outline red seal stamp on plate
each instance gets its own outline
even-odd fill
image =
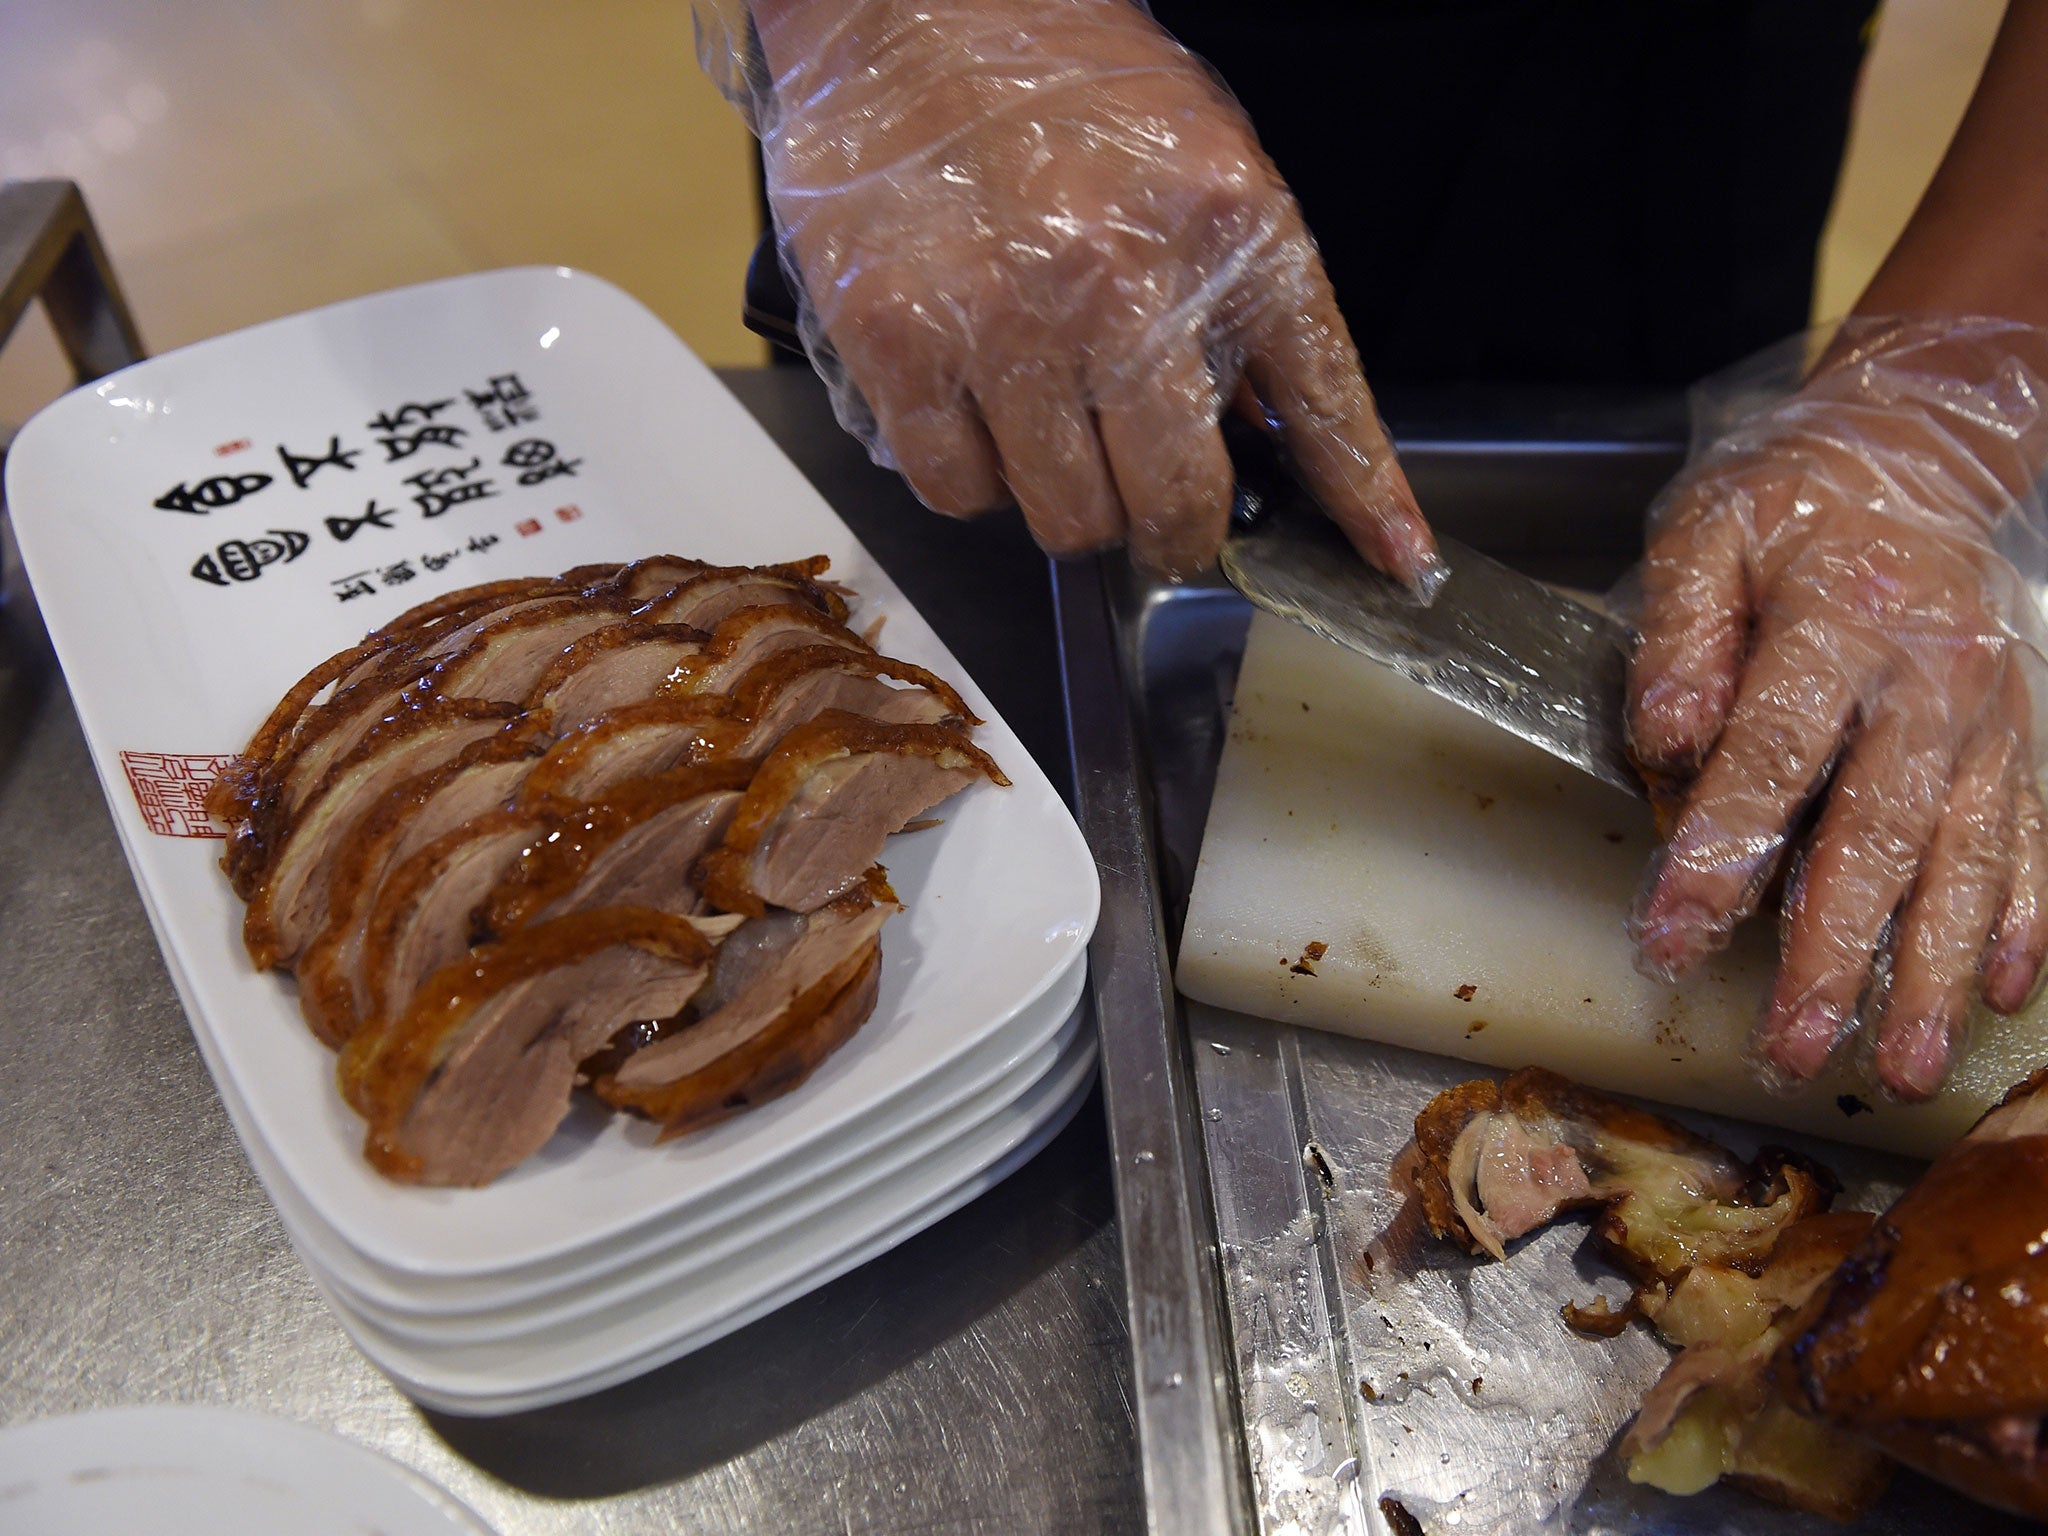
[[[226,831],[208,816],[204,803],[208,791],[234,758],[234,754],[178,754],[123,751],[120,758],[147,828],[160,836],[196,838],[223,838]]]

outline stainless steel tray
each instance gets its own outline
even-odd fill
[[[1477,1074],[1474,1066],[1187,1004],[1172,990],[1170,964],[1203,827],[1250,610],[1228,587],[1146,585],[1114,561],[1063,564],[1055,577],[1079,811],[1103,877],[1105,907],[1091,956],[1133,1338],[1142,1463],[1151,1528],[1158,1532],[1504,1533],[1525,1531],[1786,1533],[1836,1528],[1721,1489],[1681,1501],[1628,1484],[1605,1452],[1669,1354],[1640,1327],[1608,1342],[1578,1339],[1557,1315],[1562,1302],[1624,1293],[1619,1278],[1581,1250],[1584,1224],[1565,1224],[1522,1247],[1508,1265],[1477,1264],[1431,1239],[1386,1177],[1419,1109],[1438,1089]],[[1613,580],[1639,547],[1642,508],[1679,456],[1674,443],[1611,437],[1511,441],[1486,438],[1408,443],[1403,460],[1439,527],[1535,574],[1598,586]],[[1903,1475],[1863,1532],[2022,1529]],[[1845,1177],[1845,1203],[1881,1208],[1914,1172],[1910,1163],[1841,1146],[1806,1144]],[[1755,1128],[1687,1116],[1747,1154],[1759,1138]]]

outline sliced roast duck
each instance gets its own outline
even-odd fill
[[[309,1027],[340,1052],[342,1092],[367,1120],[366,1157],[397,1181],[476,1185],[501,1177],[548,1141],[579,1087],[674,1137],[794,1089],[871,1014],[880,989],[882,927],[901,906],[878,863],[889,838],[971,784],[1009,782],[971,738],[978,721],[954,686],[919,666],[885,657],[849,626],[848,592],[826,580],[823,558],[759,567],[718,566],[667,555],[466,589],[423,604],[308,672],[283,698],[212,792],[208,806],[230,831],[223,869],[248,904],[244,937],[254,964],[293,972]]]

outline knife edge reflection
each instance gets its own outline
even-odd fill
[[[1339,529],[1303,499],[1275,497],[1249,527],[1238,527],[1224,545],[1220,562],[1227,579],[1253,604],[1372,659],[1609,785],[1641,798],[1647,793],[1626,749],[1624,702],[1629,633],[1617,620],[1452,539],[1439,540],[1449,576],[1427,604],[1356,555]]]

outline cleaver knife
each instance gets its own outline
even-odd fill
[[[1220,556],[1226,578],[1253,604],[1371,658],[1543,750],[1640,799],[1648,794],[1626,751],[1624,691],[1630,632],[1613,618],[1454,540],[1438,540],[1449,574],[1428,605],[1366,562],[1283,465],[1263,433],[1234,422],[1225,427],[1238,479],[1230,532]]]

